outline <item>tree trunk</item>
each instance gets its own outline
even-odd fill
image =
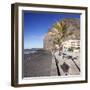
[[[60,44],[59,46],[59,55],[58,53],[59,57],[61,54],[60,50],[61,52]]]

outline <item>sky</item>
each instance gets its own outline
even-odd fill
[[[61,20],[65,18],[76,18],[80,19],[80,14],[63,13],[57,13],[51,12],[53,13],[45,12],[39,12],[39,11],[37,12],[33,11],[35,12],[31,11],[23,11],[23,23],[24,37],[24,49],[39,48],[43,48],[43,40],[45,33],[47,33],[49,28],[52,27],[53,24],[59,20]]]

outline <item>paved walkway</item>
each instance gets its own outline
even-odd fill
[[[61,75],[61,76],[65,76],[66,74],[71,75],[79,75],[80,73],[80,72],[72,60],[67,58],[63,58],[63,57],[58,55],[58,52],[56,52],[55,55],[56,59],[60,62],[58,64]],[[74,57],[78,56],[78,58],[74,60],[78,67],[80,68],[80,63],[79,52],[78,54],[76,53],[77,54],[72,54],[73,58]],[[68,71],[69,72],[64,72],[63,68],[62,67],[61,68],[62,64],[64,67],[69,66]],[[63,65],[64,63],[67,65]],[[69,55],[71,55],[70,53]],[[67,69],[67,68],[66,67],[66,69]]]

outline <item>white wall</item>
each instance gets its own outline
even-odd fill
[[[56,90],[72,90],[70,89],[77,90],[86,90],[84,89],[88,90],[90,87],[90,79],[88,85],[87,83],[85,84],[80,84],[64,85],[60,85],[50,86],[46,86],[30,87],[18,88],[14,88],[10,86],[11,70],[10,71],[11,67],[11,41],[11,20],[10,22],[11,18],[11,6],[10,8],[11,3],[18,2],[26,2],[24,3],[29,2],[36,3],[51,4],[67,5],[88,6],[90,8],[89,4],[89,0],[0,0],[0,90],[16,90],[14,89],[23,90],[25,89],[26,90],[32,89],[30,90],[38,90],[36,89],[43,90],[51,90],[49,89]],[[88,35],[90,39],[90,26],[88,30],[89,35]],[[90,54],[90,49],[90,48],[88,48],[89,50],[88,50]],[[90,46],[90,42],[89,40],[89,45],[87,46]],[[90,70],[89,71],[89,77],[90,75]],[[90,11],[89,13],[88,17],[90,15]],[[90,20],[90,17],[87,19]],[[89,58],[90,60],[90,56],[89,54]],[[90,62],[90,61],[88,62],[89,64]],[[90,68],[90,64],[89,67]]]

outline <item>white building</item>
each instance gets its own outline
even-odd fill
[[[63,51],[67,51],[72,50],[75,52],[81,51],[80,50],[80,40],[68,40],[62,43],[63,49]]]

